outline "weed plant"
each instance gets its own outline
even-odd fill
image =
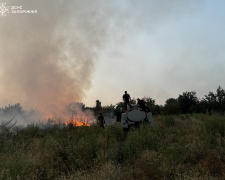
[[[126,136],[119,124],[110,126],[106,126],[104,130],[96,125],[88,127],[78,127],[70,126],[61,127],[57,125],[43,129],[34,124],[32,124],[23,129],[17,131],[16,135],[10,134],[10,131],[5,132],[5,136],[0,135],[0,179],[91,179],[130,179],[188,179],[225,179],[225,117],[217,114],[212,115],[202,114],[160,116],[154,117],[154,127],[147,125],[142,125],[137,129],[130,130]]]

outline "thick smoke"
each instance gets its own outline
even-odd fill
[[[11,122],[9,125],[16,123],[17,128],[19,126],[25,126],[29,124],[34,123],[40,122],[43,117],[41,112],[38,111],[33,109],[29,110],[23,110],[23,109],[18,102],[17,104],[6,106],[5,107],[0,109],[0,126],[1,126],[3,122],[3,124]]]
[[[93,0],[72,1],[54,0],[7,0],[7,6],[23,6],[23,9],[37,10],[38,14],[9,14],[5,17],[0,19],[0,80],[1,84],[0,91],[0,106],[2,106],[19,102],[25,109],[36,108],[41,111],[47,112],[53,109],[62,109],[64,105],[72,101],[79,102],[85,95],[85,91],[91,88],[91,77],[94,71],[99,52],[112,41],[119,41],[129,33],[134,34],[143,29],[147,32],[153,31],[155,27],[169,15],[173,14],[178,15],[183,8],[186,11],[192,11],[196,5],[191,6],[192,1],[185,0],[181,2],[177,0],[168,1],[166,0],[139,1],[131,0],[115,1]]]
[[[97,14],[95,8],[87,8],[86,5],[80,2],[56,1],[19,1],[15,0],[7,3],[7,6],[23,5],[23,9],[37,9],[39,14],[7,14],[7,17],[1,19],[0,27],[1,31],[0,52],[1,84],[1,104],[21,103],[23,107],[28,108],[32,107],[44,111],[51,106],[61,108],[67,103],[73,101],[81,101],[84,96],[84,90],[90,89],[91,83],[91,76],[93,72],[98,49],[100,48],[105,38],[104,28],[101,28],[101,20],[99,14]],[[87,3],[94,5],[91,0]]]
[[[12,122],[8,125],[12,125],[12,123],[16,123],[16,127],[20,127],[18,126],[24,127],[31,124],[38,124],[40,128],[41,127],[46,127],[46,124],[47,125],[51,126],[56,124],[59,125],[59,124],[64,125],[69,123],[73,123],[73,124],[78,126],[83,125],[90,125],[96,122],[94,115],[92,111],[88,109],[84,109],[85,105],[82,103],[75,102],[71,102],[71,103],[66,104],[63,109],[56,109],[58,108],[49,109],[49,111],[44,114],[41,112],[35,109],[27,110],[23,110],[23,109],[19,103],[13,105],[5,106],[4,108],[0,108],[0,126],[10,121]]]

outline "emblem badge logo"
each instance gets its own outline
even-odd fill
[[[6,8],[6,3],[0,3],[0,16],[6,16],[6,13],[9,13],[9,7],[7,6]]]

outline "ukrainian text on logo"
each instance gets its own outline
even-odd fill
[[[9,6],[6,6],[6,3],[0,3],[0,16],[4,16],[2,17],[6,16],[6,13],[19,14],[26,14],[24,13],[29,14],[33,14],[37,13],[37,10],[25,10],[24,11],[23,6],[10,6],[10,9]],[[11,9],[11,13],[10,11]]]

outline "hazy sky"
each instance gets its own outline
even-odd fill
[[[93,83],[92,87],[87,93],[87,97],[84,101],[88,105],[93,106],[96,99],[99,99],[103,105],[114,104],[120,100],[125,89],[133,97],[138,97],[149,96],[156,100],[156,104],[164,104],[166,99],[171,98],[176,98],[185,91],[196,91],[198,97],[202,97],[210,91],[215,92],[216,88],[220,85],[225,89],[225,49],[225,10],[225,1],[220,0],[216,1],[210,0],[206,1],[193,1],[180,7],[176,7],[176,1],[173,5],[174,7],[167,17],[167,12],[162,12],[158,6],[154,13],[164,13],[165,17],[162,17],[159,21],[155,22],[153,17],[148,18],[154,21],[152,26],[140,28],[137,32],[128,35],[119,42],[115,42],[106,46],[99,59],[93,78]],[[155,15],[149,11],[149,16]],[[146,23],[151,23],[148,19]],[[139,21],[143,20],[140,17]]]
[[[225,45],[225,1],[221,0],[111,0],[76,0],[72,1],[54,0],[5,0],[8,6],[23,6],[24,10],[37,10],[38,14],[17,14],[7,13],[5,17],[0,17],[0,80],[1,84],[0,91],[0,106],[20,102],[24,108],[37,108],[43,110],[50,107],[61,108],[64,104],[74,101],[84,102],[88,106],[94,106],[97,98],[105,105],[114,104],[122,100],[122,96],[125,90],[134,98],[149,96],[156,100],[156,104],[164,104],[167,98],[177,98],[183,91],[196,91],[198,97],[202,97],[210,91],[214,92],[220,84],[225,89],[225,53],[224,49]]]

